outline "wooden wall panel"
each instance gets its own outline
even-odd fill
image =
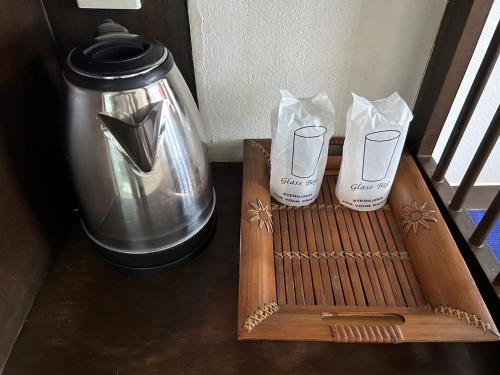
[[[41,4],[38,0],[3,0],[0,18],[0,223],[0,372],[29,311],[51,261],[54,245],[63,230],[63,212],[70,212],[66,205],[68,188],[59,135],[57,81],[59,69]]]
[[[130,32],[153,38],[163,43],[172,53],[175,61],[195,98],[196,94],[190,37],[187,4],[187,0],[148,0],[142,1],[142,8],[138,10],[113,10],[91,9],[79,9],[75,0],[43,0],[54,35],[61,60],[65,57],[73,47],[86,43],[93,35],[96,27],[106,18],[110,18],[128,28]]]
[[[105,18],[111,18],[127,27],[130,31],[157,39],[165,44],[173,54],[176,62],[192,92],[196,95],[186,0],[146,0],[141,10],[90,10],[77,8],[76,1],[62,0],[7,0],[2,2],[0,19],[0,129],[0,373],[34,300],[40,286],[56,252],[58,241],[64,233],[68,216],[74,203],[63,147],[64,124],[61,120],[63,111],[63,95],[61,77],[62,62],[70,49],[89,40],[93,35],[95,27]]]

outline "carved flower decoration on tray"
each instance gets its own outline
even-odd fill
[[[437,219],[433,215],[435,214],[435,210],[427,209],[427,202],[424,202],[421,206],[414,200],[411,205],[404,207],[405,213],[401,217],[402,221],[401,225],[407,234],[411,229],[417,235],[420,225],[426,229],[430,229],[429,222],[437,222]]]
[[[250,217],[250,222],[258,222],[259,229],[261,229],[265,226],[268,233],[271,233],[273,230],[272,215],[269,211],[268,205],[264,205],[261,200],[257,197],[256,203],[250,202],[249,204],[252,208],[247,211]]]

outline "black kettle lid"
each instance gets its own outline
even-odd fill
[[[122,90],[142,87],[164,77],[173,66],[173,60],[170,53],[160,42],[141,36],[128,33],[127,29],[111,20],[107,19],[97,28],[97,36],[85,45],[72,50],[66,60],[65,75],[68,80],[77,85],[93,89],[113,90]]]

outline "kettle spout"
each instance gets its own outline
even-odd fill
[[[166,104],[166,99],[157,103],[152,104],[142,108],[133,114],[115,113],[102,112],[97,115],[99,119],[122,149],[128,158],[143,172],[151,172],[154,166],[160,131],[162,126],[163,118],[162,113]]]

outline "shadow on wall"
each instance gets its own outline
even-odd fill
[[[211,141],[208,145],[209,153],[209,157],[211,161],[224,162],[234,162],[238,160],[242,160],[243,156],[243,139],[235,139],[233,140],[228,140],[218,141],[215,143]]]

